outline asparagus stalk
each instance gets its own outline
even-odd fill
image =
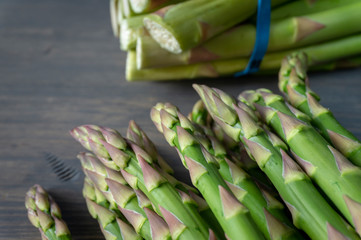
[[[165,127],[169,132],[172,129],[177,129],[177,133],[188,132],[188,138],[192,138],[202,146],[202,153],[208,162],[217,162],[218,170],[220,175],[224,179],[234,195],[244,206],[248,208],[253,219],[257,226],[263,233],[267,239],[272,239],[277,236],[281,239],[302,239],[298,232],[291,228],[292,224],[288,219],[284,210],[284,206],[265,191],[260,189],[254,181],[247,174],[228,159],[224,147],[214,138],[207,138],[201,130],[197,129],[197,127],[178,111],[178,109],[170,104],[163,105],[158,103],[152,110],[153,120],[161,120],[155,124],[162,125],[163,132],[166,136]],[[177,140],[171,140],[171,144]],[[185,153],[183,157],[188,157]],[[179,136],[178,141],[182,138]]]
[[[267,177],[258,166],[256,162],[249,157],[243,144],[235,141],[227,135],[217,123],[213,121],[210,115],[203,104],[202,100],[197,101],[188,117],[189,119],[200,127],[211,141],[218,141],[225,146],[229,159],[233,161],[237,166],[243,169],[256,181],[261,184],[265,187],[271,192],[273,196],[278,196],[278,194],[275,190],[273,186]],[[214,143],[218,146],[220,144]],[[213,140],[215,136],[216,140]]]
[[[119,208],[122,213],[131,224],[139,235],[146,239],[152,239],[151,228],[144,209],[145,207],[152,208],[150,201],[140,192],[135,193],[135,191],[129,187],[126,181],[120,173],[105,167],[93,154],[87,153],[82,153],[78,155],[85,173],[85,174],[92,182],[96,187],[103,194],[110,204],[109,208],[115,211]],[[142,198],[142,201],[138,200]]]
[[[240,236],[246,236],[250,239],[265,239],[262,235],[252,219],[247,208],[239,202],[219,173],[217,168],[218,164],[214,159],[210,159],[202,149],[201,145],[197,139],[190,134],[194,128],[187,118],[179,114],[177,109],[170,104],[166,104],[158,103],[151,111],[151,117],[158,130],[163,133],[168,143],[176,148],[185,166],[189,170],[192,182],[198,189],[206,200],[223,229],[228,238],[235,239]]]
[[[135,49],[137,41],[137,39],[141,36],[145,34],[145,30],[143,24],[143,20],[145,15],[139,15],[141,16],[136,16],[129,18],[123,20],[120,29],[120,49],[126,51]]]
[[[282,51],[317,44],[361,32],[361,27],[359,24],[359,13],[361,9],[361,3],[359,3],[350,4],[338,8],[299,17],[293,17],[277,21],[271,23],[268,49],[268,53],[278,51]],[[156,42],[148,37],[140,38],[137,44],[137,65],[139,69],[148,68],[164,67],[193,64],[201,62],[230,59],[234,58],[247,57],[252,53],[255,41],[256,29],[255,25],[249,24],[245,24],[234,28],[219,35],[198,47],[183,52],[179,54],[174,54],[167,51],[158,46]],[[339,18],[340,14],[344,17]]]
[[[35,185],[30,188],[26,194],[25,201],[25,205],[27,209],[28,213],[28,217],[30,221],[35,227],[39,229],[41,236],[43,240],[67,240],[71,239],[71,235],[69,230],[65,222],[62,218],[61,212],[59,207],[52,197],[39,185]]]
[[[284,103],[282,97],[278,95],[263,92],[258,99],[254,97],[254,102],[252,104],[256,107],[262,118],[289,146],[294,156],[300,165],[304,168],[307,173],[318,185],[336,206],[349,222],[355,227],[357,232],[360,234],[361,226],[357,218],[361,213],[361,187],[359,183],[361,182],[361,168],[355,166],[351,163],[340,153],[329,144],[313,127],[297,119]]]
[[[134,121],[130,121],[129,126],[127,132],[127,138],[131,140],[143,148],[153,159],[157,159],[161,169],[159,169],[163,176],[168,179],[171,184],[185,195],[187,192],[190,194],[187,198],[192,199],[197,203],[198,210],[203,219],[207,221],[211,227],[217,234],[219,236],[223,236],[224,232],[219,224],[206,201],[201,197],[199,196],[199,192],[194,188],[184,183],[169,175],[168,172],[173,173],[173,170],[166,162],[158,153],[156,147],[155,149],[154,143],[150,140],[146,134]],[[191,205],[193,202],[191,200]]]
[[[194,47],[220,33],[245,20],[253,14],[256,10],[257,2],[252,0],[245,0],[241,1],[237,0],[216,0],[212,1],[204,0],[194,0],[185,2],[164,8],[157,12],[148,16],[144,20],[145,26],[153,38],[159,43],[161,47],[173,53],[177,54]]]
[[[188,65],[163,68],[147,69],[138,70],[136,66],[136,53],[133,51],[129,51],[126,66],[126,77],[128,81],[141,81],[164,80],[173,80],[186,79],[218,77],[224,75],[229,75],[242,70],[248,65],[248,58],[242,58],[230,60],[222,60]],[[302,51],[306,53],[308,57],[308,65],[313,66],[324,62],[331,61],[359,54],[361,54],[361,35],[355,35],[346,38],[335,40],[334,41],[298,49],[297,51]],[[290,51],[285,51],[266,54],[260,66],[261,73],[263,71],[279,69],[282,59],[292,52]]]
[[[119,29],[118,12],[118,0],[110,0],[110,15],[112,30],[115,37],[118,37],[119,35]]]
[[[280,148],[273,145],[263,130],[257,123],[254,118],[241,108],[237,106],[235,100],[225,93],[217,89],[216,91],[205,86],[193,85],[205,104],[213,119],[219,123],[227,134],[236,141],[242,141],[247,147],[250,154],[270,179],[279,192],[282,198],[291,212],[294,225],[303,230],[313,239],[331,239],[334,237],[341,238],[359,239],[353,229],[332,208],[316,189],[308,177],[294,161]]]
[[[117,215],[116,213],[106,207],[110,203],[104,203],[104,200],[96,194],[96,190],[89,179],[86,177],[84,180],[83,191],[83,195],[86,201],[87,206],[89,212],[93,218],[98,220],[101,230],[106,240],[123,240],[130,239],[139,240],[143,238],[136,233],[132,226],[131,226]]]
[[[129,0],[130,2],[131,7],[134,12],[138,14],[141,14],[153,12],[158,9],[169,5],[178,3],[183,1],[185,0]]]
[[[318,96],[309,88],[308,80],[306,72],[307,60],[306,56],[302,53],[296,53],[293,55],[288,57],[283,60],[280,75],[279,85],[281,90],[286,96],[293,106],[297,108],[306,114],[312,119],[312,123],[321,131],[322,135],[357,166],[361,167],[361,141],[356,138],[353,134],[342,126],[335,118],[330,110],[320,105]],[[301,72],[302,74],[297,75],[297,72]]]
[[[91,125],[86,125],[75,128],[71,132],[72,136],[86,148],[94,152],[101,161],[117,170],[123,169],[123,177],[126,173],[128,183],[135,189],[140,189],[150,200],[153,204],[156,212],[162,215],[169,226],[172,238],[181,239],[206,239],[209,235],[208,227],[195,208],[191,208],[183,202],[186,201],[167,179],[162,176],[156,169],[152,167],[153,162],[150,156],[143,151],[139,146],[129,140],[125,140],[118,132],[112,129]]]
[[[316,1],[312,1],[296,0],[285,4],[279,7],[272,9],[271,14],[271,20],[277,20],[297,16],[302,16],[308,14],[315,13],[344,6],[353,3],[358,2],[358,0],[330,0]]]

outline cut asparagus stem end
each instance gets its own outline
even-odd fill
[[[175,37],[167,28],[164,24],[161,24],[159,20],[157,21],[153,18],[149,18],[154,16],[149,16],[144,19],[144,24],[146,28],[150,34],[153,38],[153,39],[157,41],[161,47],[173,53],[178,54],[182,52],[181,46],[180,45],[178,41]],[[158,18],[158,15],[153,17]]]

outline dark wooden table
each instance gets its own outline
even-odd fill
[[[190,111],[193,103],[198,99],[191,87],[192,81],[155,83],[151,82],[129,83],[125,81],[124,72],[126,54],[119,51],[118,42],[112,35],[109,20],[108,0],[98,0],[0,0],[0,207],[0,239],[40,239],[39,233],[28,221],[24,204],[24,195],[28,188],[36,183],[41,184],[54,196],[62,209],[64,218],[68,223],[74,239],[103,239],[96,222],[89,216],[81,194],[83,175],[79,174],[76,178],[66,182],[60,181],[45,159],[45,153],[53,154],[70,166],[80,171],[80,165],[75,156],[79,151],[83,151],[82,147],[71,138],[68,131],[77,125],[91,123],[117,128],[121,133],[125,133],[129,120],[134,119],[149,135],[159,147],[160,151],[176,169],[176,175],[189,182],[188,176],[175,153],[156,130],[149,117],[149,109],[159,101],[169,101],[179,106],[184,113]],[[322,103],[331,108],[339,120],[361,139],[361,68],[352,70],[311,74],[312,88],[323,97]],[[275,76],[265,77],[254,77],[220,79],[197,81],[218,87],[234,95],[243,90],[264,87],[277,91],[277,80]]]

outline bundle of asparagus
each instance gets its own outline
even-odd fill
[[[215,77],[234,74],[245,69],[255,44],[256,30],[254,17],[257,5],[257,0],[220,0],[215,1],[199,0],[186,1],[174,0],[170,1],[142,0],[111,0],[111,16],[114,35],[119,37],[121,49],[129,52],[126,64],[126,77],[128,81],[188,79],[204,77]],[[359,23],[359,13],[361,9],[361,3],[356,0],[335,0],[313,1],[298,0],[294,1],[280,0],[272,0],[270,33],[267,52],[260,67],[260,73],[274,73],[280,67],[283,57],[296,50],[301,50],[307,53],[309,59],[308,64],[318,70],[360,66],[360,62],[353,58],[359,59],[361,54],[361,27]]]
[[[284,58],[279,73],[279,88],[286,95],[286,99],[266,89],[248,90],[241,93],[237,99],[220,90],[201,85],[193,85],[201,99],[194,106],[187,118],[172,103],[158,103],[151,110],[150,116],[158,131],[162,133],[170,146],[174,147],[189,174],[193,187],[174,178],[174,171],[160,155],[154,144],[146,134],[134,121],[130,121],[126,137],[122,137],[116,130],[94,125],[82,125],[71,130],[71,136],[92,153],[82,153],[78,155],[85,175],[83,193],[90,215],[97,220],[105,238],[110,240],[137,239],[262,239],[274,240],[313,239],[319,240],[342,239],[361,240],[361,175],[360,160],[361,142],[338,122],[329,110],[320,105],[318,95],[310,89],[307,73],[307,57],[304,53],[296,52]],[[54,200],[37,184],[27,192],[26,204],[30,221],[40,229],[43,239],[70,239],[70,234],[61,218],[60,212]]]

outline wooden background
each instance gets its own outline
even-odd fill
[[[70,137],[68,131],[77,125],[91,123],[117,128],[121,133],[125,133],[129,120],[134,119],[149,135],[159,147],[160,151],[176,169],[177,176],[188,181],[188,176],[173,150],[169,148],[163,138],[156,130],[149,117],[149,109],[159,101],[169,101],[179,106],[184,113],[188,113],[198,97],[191,87],[192,81],[172,82],[149,82],[129,83],[125,81],[124,72],[126,54],[119,51],[118,43],[111,33],[108,10],[109,0],[0,0],[0,7],[0,239],[41,239],[38,231],[28,222],[24,205],[24,195],[28,188],[36,183],[41,184],[54,196],[62,209],[64,218],[68,223],[74,239],[103,239],[96,222],[87,212],[81,193],[83,174],[68,182],[61,182],[53,172],[45,159],[45,153],[55,154],[68,165],[80,170],[80,165],[75,155],[84,149]],[[313,89],[321,95],[323,105],[330,107],[341,122],[361,139],[361,68],[342,71],[310,74]],[[277,80],[275,76],[265,77],[252,76],[239,79],[228,78],[203,81],[196,81],[218,87],[234,95],[244,90],[265,87],[277,92]]]

